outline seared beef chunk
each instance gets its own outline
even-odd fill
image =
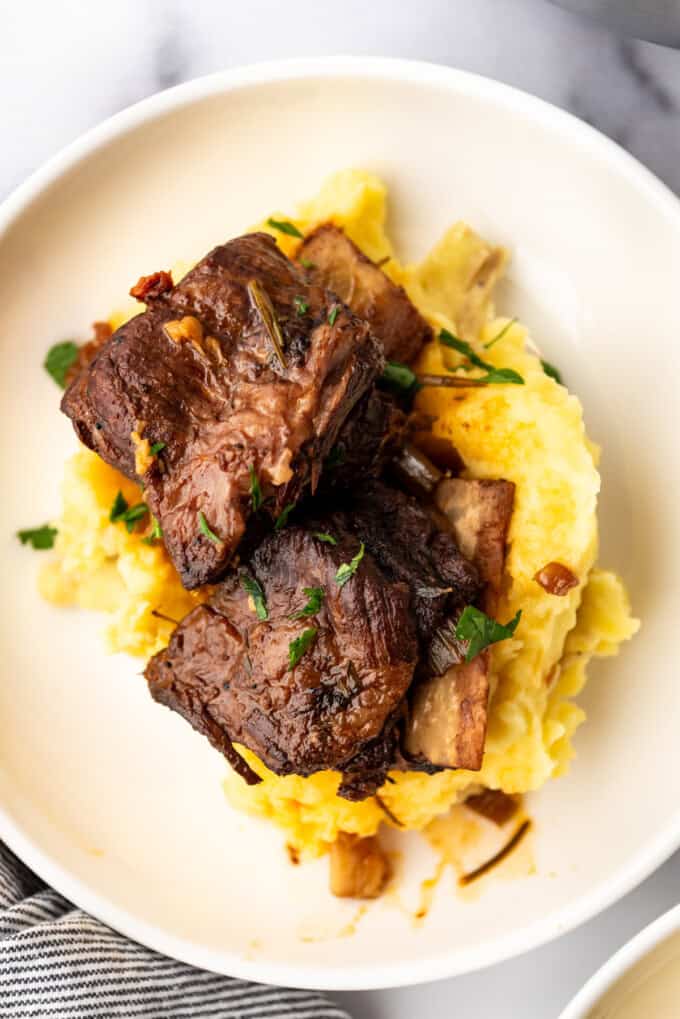
[[[432,337],[431,329],[410,300],[403,288],[393,283],[380,267],[367,258],[339,227],[329,223],[319,227],[304,239],[297,256],[312,265],[308,270],[309,277],[332,291],[358,315],[368,321],[374,334],[382,341],[387,359],[405,362],[413,360],[427,341]]]
[[[478,569],[485,586],[482,607],[486,613],[491,615],[495,613],[500,594],[506,547],[506,539],[513,508],[515,487],[513,483],[503,480],[470,480],[458,478],[447,478],[440,483],[436,491],[435,500],[436,506],[449,520],[462,552]]]
[[[362,485],[366,478],[380,475],[391,458],[398,452],[405,440],[409,429],[407,417],[389,394],[374,388],[359,402],[346,421],[330,454],[325,463],[324,486],[345,490]]]
[[[313,486],[348,414],[383,367],[380,346],[366,325],[318,284],[306,282],[304,274],[279,251],[271,236],[251,233],[214,249],[176,286],[168,290],[166,281],[148,277],[138,291],[148,303],[148,310],[121,327],[66,392],[61,406],[83,442],[132,479],[142,467],[145,499],[162,526],[165,544],[187,588],[219,579],[237,547],[257,497],[254,478],[261,488],[265,507],[274,516],[297,499],[310,480]],[[163,448],[151,456],[149,448],[161,442]]]
[[[367,480],[348,496],[343,510],[326,520],[324,526],[333,533],[334,520],[340,520],[339,526],[351,528],[377,561],[387,576],[408,585],[411,593],[411,608],[424,653],[438,627],[454,616],[456,610],[473,601],[481,586],[476,567],[461,554],[447,521],[443,519],[441,528],[417,499],[377,480]]]
[[[403,746],[407,761],[406,770],[421,770],[431,773],[448,768],[481,769],[487,726],[489,653],[486,649],[468,663],[464,662],[450,666],[445,673],[427,678],[415,685],[410,698],[410,714],[404,733]]]
[[[410,697],[410,713],[404,732],[403,747],[408,762],[426,770],[442,768],[465,768],[478,771],[482,764],[486,732],[489,685],[489,651],[485,650],[468,663],[452,655],[450,666],[438,676],[439,669],[432,669],[435,674],[416,683]],[[514,499],[514,484],[503,480],[470,480],[451,478],[440,481],[435,493],[435,503],[449,520],[460,548],[476,567],[485,586],[479,599],[487,614],[495,611],[500,593],[507,535]]]
[[[342,586],[335,577],[340,567],[359,553],[359,539],[335,520],[335,546],[294,525],[267,536],[250,560],[218,587],[210,601],[191,612],[173,634],[169,647],[154,657],[145,670],[153,698],[178,711],[221,750],[234,742],[250,748],[275,773],[307,775],[328,768],[347,773],[347,785],[340,792],[356,799],[372,794],[382,783],[393,754],[392,726],[412,677],[418,653],[408,585],[385,575],[368,551],[354,572]],[[305,630],[316,630],[308,649],[291,665],[291,646]],[[311,601],[310,615],[296,618]],[[312,588],[324,592],[314,600]]]

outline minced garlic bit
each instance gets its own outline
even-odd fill
[[[144,421],[136,421],[136,429],[132,431],[130,436],[135,452],[135,471],[138,476],[143,476],[153,463],[154,459],[148,439],[142,437],[146,424]]]
[[[190,342],[195,346],[199,347],[203,339],[203,328],[200,321],[193,316],[186,316],[179,320],[173,320],[165,323],[163,327],[164,331],[170,340],[176,343]]]

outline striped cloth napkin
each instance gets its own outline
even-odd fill
[[[4,1019],[111,1019],[115,1017],[151,1019],[188,1019],[194,1017],[225,1019],[349,1019],[346,1013],[319,993],[269,987],[201,971],[159,955],[123,937],[75,907],[39,879],[0,843],[0,1016]]]

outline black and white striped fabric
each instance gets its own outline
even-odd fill
[[[103,1019],[114,1017],[150,1019],[188,1019],[195,1016],[216,1019],[348,1019],[348,1015],[319,993],[268,987],[197,970],[157,954],[130,941],[78,909],[46,885],[0,843],[0,1018],[7,1019]]]

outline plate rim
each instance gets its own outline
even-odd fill
[[[680,932],[680,903],[658,916],[629,939],[594,972],[560,1015],[558,1019],[586,1019],[590,1009],[636,965],[665,940],[672,935]]]
[[[44,880],[78,906],[127,937],[165,955],[194,966],[243,979],[307,989],[348,991],[408,986],[476,971],[530,951],[590,920],[642,882],[680,847],[680,810],[670,817],[667,827],[613,875],[560,910],[515,932],[454,953],[414,961],[410,965],[369,963],[341,968],[244,958],[241,954],[210,949],[170,933],[123,910],[51,858],[14,820],[0,802],[0,839]],[[209,74],[152,95],[110,117],[72,141],[20,184],[0,205],[0,241],[21,214],[53,184],[98,149],[151,120],[199,100],[253,86],[314,78],[372,78],[388,81],[445,87],[454,93],[486,98],[559,132],[581,148],[600,154],[614,170],[623,175],[647,200],[673,222],[680,236],[680,199],[646,167],[614,141],[570,113],[524,91],[482,75],[434,63],[397,58],[338,55],[333,57],[298,58],[249,64]]]

